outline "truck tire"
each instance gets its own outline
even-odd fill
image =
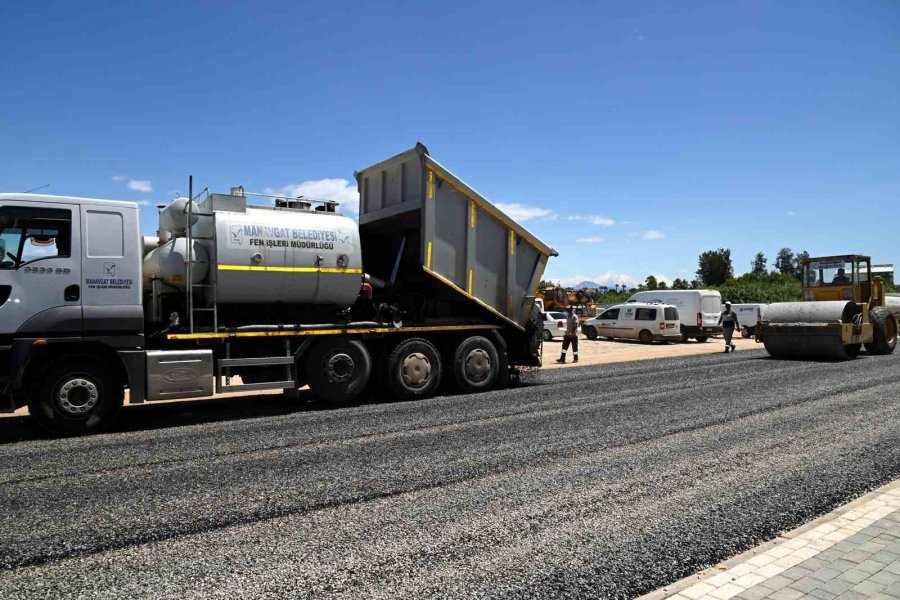
[[[485,337],[479,336],[473,336],[464,340],[457,348],[454,354],[454,373],[456,381],[462,391],[467,392],[486,391],[492,389],[499,375],[500,362],[498,353],[493,343]]]
[[[391,352],[388,358],[386,380],[389,388],[397,398],[404,400],[424,399],[433,396],[436,392],[441,382],[442,366],[440,355],[435,346],[427,340],[422,338],[410,338],[400,342]]]
[[[708,336],[698,336],[694,338],[696,339],[696,341],[700,343],[704,343],[708,341]]]
[[[589,327],[584,328],[584,332],[588,340],[597,340],[598,336],[598,333],[596,328],[592,326],[587,326]]]
[[[543,331],[542,337],[544,341],[552,341],[553,337],[550,331],[545,329]]]
[[[687,343],[691,338],[690,337],[687,333],[683,332],[681,334],[681,340],[683,343]]]
[[[870,320],[872,324],[873,332],[873,341],[865,346],[868,353],[878,355],[884,355],[892,353],[896,347],[898,334],[898,324],[896,316],[885,307],[873,307],[870,311]]]
[[[357,340],[332,339],[319,341],[311,350],[305,364],[305,371],[308,384],[318,399],[334,404],[344,404],[354,399],[366,388],[372,373],[372,362],[368,351],[363,343]]]
[[[38,374],[28,401],[30,415],[42,427],[55,435],[76,436],[102,431],[108,427],[122,406],[124,399],[124,385],[114,378],[109,367],[87,357],[70,357],[57,357],[53,363]]]
[[[743,339],[747,339],[751,338],[753,334],[749,328],[747,327],[742,327],[741,330],[741,336]]]
[[[641,343],[646,344],[650,344],[653,340],[653,336],[651,332],[647,330],[641,330],[638,335],[638,339]]]

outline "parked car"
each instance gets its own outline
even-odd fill
[[[543,337],[544,341],[550,341],[554,338],[562,338],[565,334],[567,314],[560,312],[547,312],[542,313],[543,323]]]
[[[744,339],[752,338],[755,334],[755,329],[757,324],[765,315],[766,304],[732,304],[732,311],[736,314],[741,334]],[[724,310],[724,304],[721,309]]]
[[[722,334],[719,322],[722,301],[720,293],[714,290],[658,290],[637,292],[625,302],[657,302],[675,306],[680,314],[682,342],[694,337],[699,342],[706,342],[710,336]]]
[[[585,322],[581,329],[588,339],[594,340],[599,337],[608,338],[636,339],[644,343],[655,341],[677,341],[681,339],[681,335],[678,309],[674,306],[658,303],[640,303],[636,302],[614,306],[606,310],[596,317]]]

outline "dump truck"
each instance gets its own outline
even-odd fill
[[[34,419],[55,434],[78,435],[108,427],[128,395],[128,403],[207,397],[218,391],[295,390],[307,384],[318,399],[342,405],[369,389],[385,390],[394,399],[420,399],[436,394],[444,381],[467,393],[513,384],[520,370],[541,365],[542,322],[533,302],[547,260],[556,253],[430,156],[425,145],[421,145],[355,173],[360,197],[359,222],[339,213],[337,203],[251,194],[238,186],[225,193],[202,192],[177,199],[160,209],[158,236],[144,240],[136,203],[87,198],[0,193],[0,408],[10,411],[26,405]]]
[[[871,277],[871,258],[863,255],[843,255],[805,259],[802,263],[802,277],[805,301],[774,303],[768,306],[764,315],[756,326],[755,339],[763,344],[772,357],[786,359],[844,360],[856,357],[864,347],[870,354],[890,354],[897,345],[899,307],[887,300],[881,277]]]

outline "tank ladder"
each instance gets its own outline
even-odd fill
[[[216,237],[215,212],[210,202],[208,188],[193,196],[192,175],[189,180],[189,201],[187,205],[187,226],[185,231],[187,250],[185,263],[186,271],[186,282],[188,325],[189,333],[198,333],[197,320],[202,315],[211,315],[212,325],[211,332],[216,332],[218,328],[217,303],[217,270],[212,256],[217,250]],[[196,239],[211,242],[208,256],[211,260],[203,261],[195,260],[193,243]],[[204,264],[208,265],[207,283],[194,283],[193,276],[193,269],[195,264]],[[208,220],[209,226],[206,230],[212,233],[208,236],[198,236],[194,234],[194,216],[198,224]],[[195,300],[195,294],[208,290],[207,301],[204,306],[197,306]],[[194,210],[194,202],[205,196],[207,207],[203,210]]]

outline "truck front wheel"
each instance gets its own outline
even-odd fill
[[[441,380],[442,366],[439,352],[431,342],[422,338],[412,338],[401,341],[390,354],[387,361],[387,384],[395,396],[402,400],[423,399],[433,396],[436,392]]]
[[[55,359],[55,363],[41,371],[36,379],[28,404],[30,414],[35,421],[53,434],[69,436],[82,435],[101,431],[109,425],[123,404],[124,388],[110,373],[109,367],[85,358],[62,357]]]
[[[371,358],[365,346],[359,340],[343,340],[335,339],[321,341],[313,347],[307,360],[305,372],[308,383],[314,394],[321,400],[337,404],[349,402],[358,396],[365,388],[369,381],[372,371]]]
[[[465,392],[485,391],[493,388],[499,374],[500,363],[498,353],[493,343],[485,337],[479,336],[473,336],[466,339],[457,347],[454,357],[454,373],[457,384]]]

